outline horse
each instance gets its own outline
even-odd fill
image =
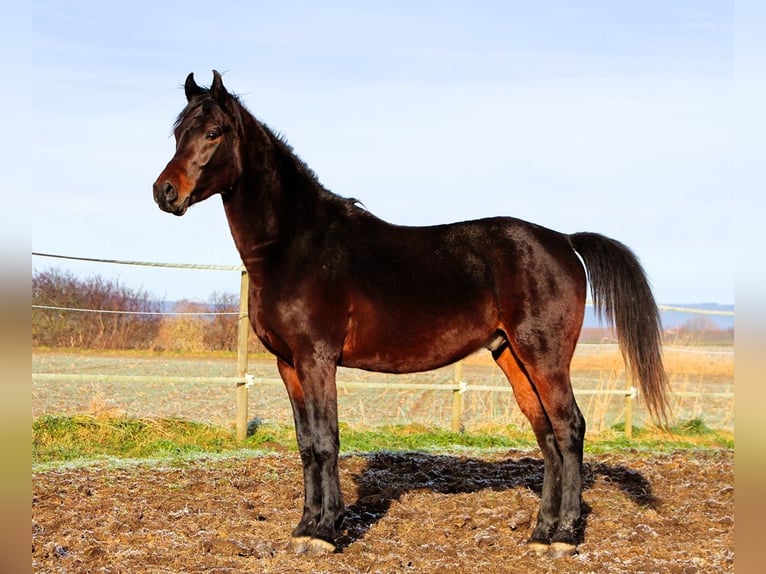
[[[304,502],[301,518],[291,534],[289,548],[298,553],[320,554],[334,552],[345,509],[338,473],[339,439],[336,380],[337,366],[389,373],[410,373],[440,368],[486,347],[509,381],[518,405],[531,424],[544,461],[544,474],[536,523],[527,544],[538,554],[556,557],[574,554],[584,529],[581,507],[583,443],[586,425],[574,397],[570,379],[570,364],[583,323],[588,279],[595,308],[615,329],[624,360],[653,417],[668,420],[667,379],[662,362],[659,312],[646,275],[637,257],[622,243],[591,231],[566,234],[512,217],[498,217],[423,227],[394,225],[371,214],[357,200],[341,197],[326,189],[282,137],[252,115],[237,96],[228,92],[215,69],[210,87],[200,87],[190,73],[184,84],[186,104],[174,123],[175,154],[153,184],[153,198],[160,209],[180,217],[193,205],[219,193],[233,240],[249,276],[249,319],[258,338],[274,356],[291,404],[303,472]]]

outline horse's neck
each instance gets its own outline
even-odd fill
[[[224,199],[224,207],[233,238],[243,263],[250,274],[257,276],[270,255],[290,241],[295,235],[297,229],[303,229],[311,219],[307,214],[316,214],[318,205],[323,199],[310,182],[304,181],[300,172],[285,174],[274,157],[265,163],[262,158],[255,158],[249,164],[258,168],[246,170],[244,179]]]
[[[249,183],[243,183],[239,188],[233,189],[224,200],[224,208],[235,245],[246,269],[252,274],[257,274],[258,269],[268,255],[269,250],[279,241],[278,206],[271,204],[268,197],[258,197],[259,191],[257,184]]]

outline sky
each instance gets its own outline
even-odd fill
[[[305,2],[292,1],[132,2],[31,1],[17,34],[28,33],[32,46],[28,83],[16,86],[25,123],[10,142],[35,153],[15,154],[5,184],[29,197],[32,252],[121,260],[228,265],[239,264],[219,196],[195,205],[181,218],[161,212],[153,202],[151,185],[173,155],[172,123],[185,104],[182,85],[190,71],[201,85],[209,85],[215,68],[256,117],[284,136],[330,191],[360,199],[368,210],[393,224],[424,225],[507,214],[564,232],[595,231],[625,242],[639,256],[661,304],[734,303],[735,229],[733,182],[735,161],[734,3],[716,0],[641,1]],[[55,267],[85,277],[97,274],[169,301],[209,298],[212,293],[237,292],[240,280],[236,272],[182,271],[32,258],[33,271]]]

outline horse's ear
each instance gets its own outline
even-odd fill
[[[187,101],[191,101],[191,99],[204,93],[204,90],[196,84],[193,73],[190,73],[187,77],[184,85],[185,93]]]
[[[213,69],[213,81],[210,87],[210,92],[213,97],[220,105],[224,104],[228,96],[226,89],[223,84],[221,74],[217,71]]]

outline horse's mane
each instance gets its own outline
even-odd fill
[[[225,113],[231,113],[234,117],[237,133],[247,138],[245,117],[255,124],[270,141],[280,161],[295,172],[302,179],[311,182],[312,186],[324,197],[343,206],[349,212],[358,211],[367,212],[358,199],[342,197],[332,192],[323,186],[315,172],[298,156],[283,134],[272,129],[266,124],[257,119],[245,106],[238,95],[232,93],[228,93],[233,104],[231,110],[224,110]],[[201,107],[200,113],[205,114],[211,113],[213,107],[221,107],[210,94],[210,89],[202,88],[203,93],[197,97],[184,108],[177,118],[173,126],[174,132],[185,119]]]
[[[253,117],[254,121],[258,122],[261,127],[269,136],[280,157],[302,176],[309,181],[326,197],[341,204],[349,211],[366,211],[359,200],[355,198],[347,198],[336,194],[327,189],[320,181],[316,174],[295,152],[293,148],[288,142],[284,134],[273,130],[267,125]],[[247,112],[246,108],[238,101],[239,105]]]

